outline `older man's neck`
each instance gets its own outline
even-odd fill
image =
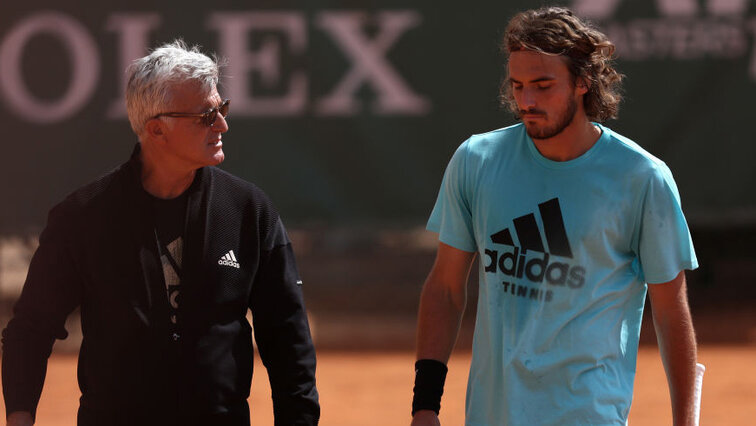
[[[142,163],[141,181],[144,188],[147,192],[156,197],[162,199],[170,199],[178,197],[189,188],[193,181],[196,173],[196,169],[189,169],[177,167],[172,167],[171,162],[160,162],[143,152],[141,157]]]

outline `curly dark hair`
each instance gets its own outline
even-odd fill
[[[564,56],[567,60],[568,68],[574,79],[583,78],[590,88],[584,97],[584,107],[589,120],[601,122],[617,116],[621,99],[621,82],[624,76],[617,72],[613,66],[615,47],[602,32],[580,19],[570,9],[559,7],[547,7],[539,9],[522,12],[512,18],[507,27],[501,46],[507,57],[511,52],[525,50]],[[502,83],[500,89],[500,102],[518,115],[519,110],[513,96],[510,82],[507,77]]]

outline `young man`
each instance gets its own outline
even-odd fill
[[[625,424],[629,414],[644,299],[648,289],[663,362],[666,369],[676,425],[692,425],[696,343],[687,301],[684,270],[698,267],[676,186],[666,165],[632,141],[597,123],[617,115],[621,77],[612,67],[613,45],[600,33],[563,8],[546,8],[520,13],[509,22],[503,43],[508,56],[508,76],[502,87],[503,98],[522,123],[470,138],[459,147],[449,164],[427,228],[440,234],[437,258],[425,284],[420,301],[413,426],[436,425],[447,362],[455,342],[466,301],[466,283],[473,258],[480,255],[480,289],[466,408],[467,426]]]
[[[21,296],[3,336],[3,384],[9,426],[31,425],[42,389],[47,361],[55,338],[65,338],[64,319],[77,305],[81,310],[83,341],[80,353],[78,376],[82,393],[77,424],[97,426],[120,425],[250,425],[248,399],[252,375],[253,347],[247,311],[252,310],[256,341],[271,384],[276,425],[316,425],[320,414],[315,380],[315,356],[291,245],[279,216],[266,195],[255,186],[214,167],[224,159],[222,136],[229,128],[226,119],[229,103],[218,95],[219,66],[214,60],[179,41],[161,47],[131,65],[126,97],[130,123],[139,140],[130,160],[104,177],[80,189],[51,210]]]

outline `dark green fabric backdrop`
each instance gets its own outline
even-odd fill
[[[371,1],[163,2],[131,1],[87,2],[34,1],[0,4],[0,146],[4,161],[0,170],[0,233],[39,231],[49,208],[75,188],[99,176],[126,159],[135,141],[121,105],[124,61],[144,53],[144,49],[180,36],[230,60],[221,94],[232,99],[229,133],[224,138],[227,159],[222,167],[263,187],[291,224],[397,226],[422,224],[431,209],[445,165],[457,145],[470,135],[513,124],[513,117],[498,106],[497,91],[505,67],[497,45],[505,24],[515,11],[541,4],[533,2]],[[690,221],[695,224],[756,224],[756,140],[750,127],[756,120],[756,2],[745,0],[638,0],[630,1],[576,0],[563,3],[596,21],[618,45],[619,69],[627,76],[620,118],[606,123],[666,161],[676,177]]]

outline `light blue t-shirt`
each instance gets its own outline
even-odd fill
[[[539,153],[521,124],[471,137],[458,148],[447,168],[436,204],[426,227],[438,233],[440,241],[464,251],[479,253],[479,298],[466,405],[467,426],[568,425],[625,425],[630,409],[646,283],[663,283],[674,279],[682,269],[696,269],[697,263],[689,231],[681,209],[679,193],[667,166],[633,142],[601,125],[602,135],[589,151],[570,161],[554,162]]]

